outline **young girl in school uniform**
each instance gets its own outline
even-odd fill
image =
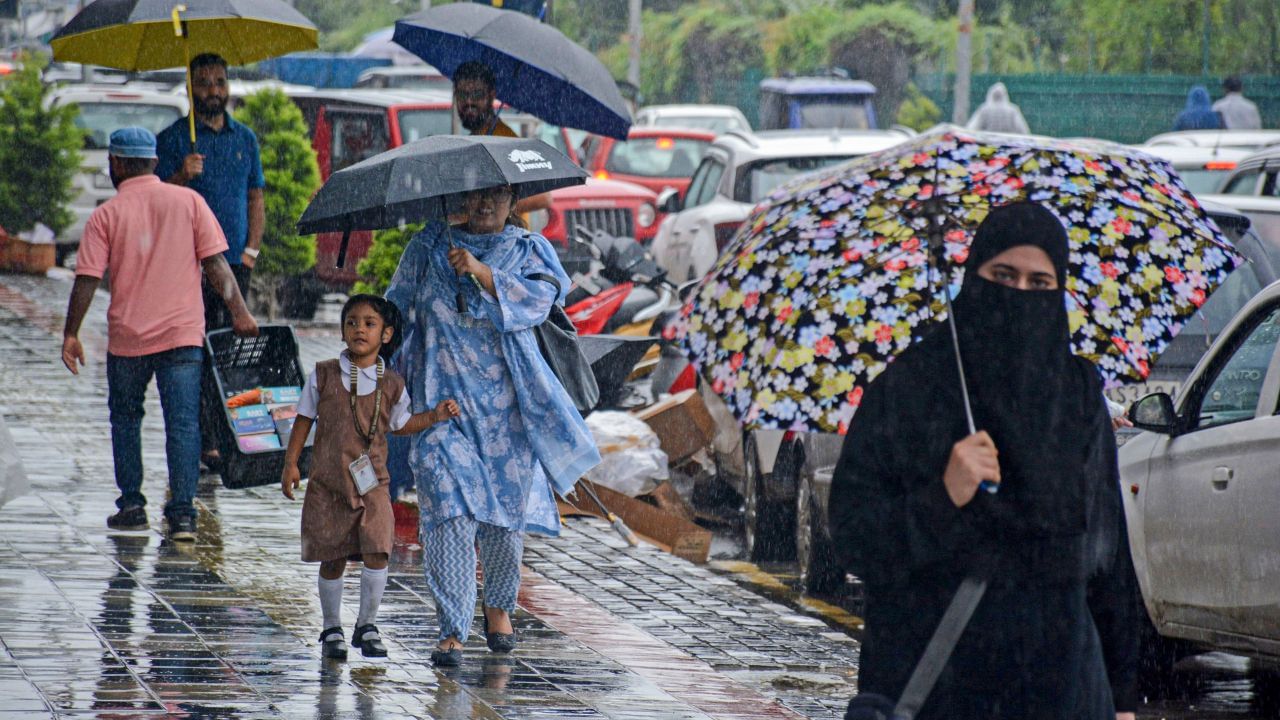
[[[305,496],[301,525],[303,562],[320,562],[318,586],[325,629],[320,636],[324,657],[344,660],[348,654],[340,621],[343,574],[348,559],[362,559],[360,606],[351,643],[367,657],[385,657],[387,653],[374,621],[387,579],[387,565],[393,542],[394,522],[388,484],[386,432],[409,435],[461,414],[457,403],[451,399],[442,401],[432,410],[412,415],[404,380],[385,363],[399,343],[399,312],[395,306],[377,295],[355,295],[348,300],[341,313],[342,335],[347,348],[338,358],[319,363],[306,381],[289,441],[281,480],[283,494],[291,500],[300,484],[299,457],[314,422],[316,429],[309,484]]]

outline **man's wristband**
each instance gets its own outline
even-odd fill
[[[242,252],[250,257],[250,258],[257,259],[261,251],[257,248],[252,248],[246,246]]]

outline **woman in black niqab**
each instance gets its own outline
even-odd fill
[[[953,302],[957,337],[978,435],[970,436],[950,330],[943,324],[901,355],[870,385],[850,426],[832,484],[829,510],[833,541],[846,568],[866,583],[866,625],[860,667],[860,691],[898,697],[961,580],[981,563],[991,575],[990,585],[919,717],[962,719],[1108,720],[1131,717],[1135,704],[1137,597],[1121,502],[1114,440],[1096,368],[1071,353],[1064,291],[1068,261],[1067,236],[1061,223],[1048,209],[1030,202],[995,208],[975,233],[961,290]],[[1017,258],[1047,256],[1053,272],[1025,273]],[[997,493],[977,491],[978,474],[999,482]]]

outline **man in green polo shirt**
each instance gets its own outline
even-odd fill
[[[265,223],[263,188],[265,183],[256,136],[251,129],[233,119],[226,109],[229,95],[226,60],[215,54],[207,53],[196,56],[190,63],[192,86],[191,106],[196,118],[196,143],[191,142],[188,119],[181,117],[157,136],[159,161],[155,173],[164,181],[189,187],[204,197],[220,224],[228,243],[225,255],[244,297],[248,297],[250,274],[257,257]],[[203,286],[207,330],[229,327],[231,322],[221,298],[206,281]]]

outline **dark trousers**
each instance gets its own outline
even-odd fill
[[[182,347],[134,358],[108,354],[107,369],[112,446],[116,481],[122,496],[116,501],[119,508],[145,506],[146,500],[141,491],[143,476],[140,429],[144,413],[145,393],[153,375],[156,379],[164,417],[170,498],[165,507],[166,517],[196,517],[193,501],[199,477],[200,427],[200,392],[203,352],[199,347]]]
[[[232,323],[231,315],[226,302],[218,292],[212,286],[205,275],[202,280],[202,290],[205,318],[206,332],[231,327]],[[251,268],[242,264],[229,265],[232,273],[235,278],[241,294],[247,304],[251,272]]]

